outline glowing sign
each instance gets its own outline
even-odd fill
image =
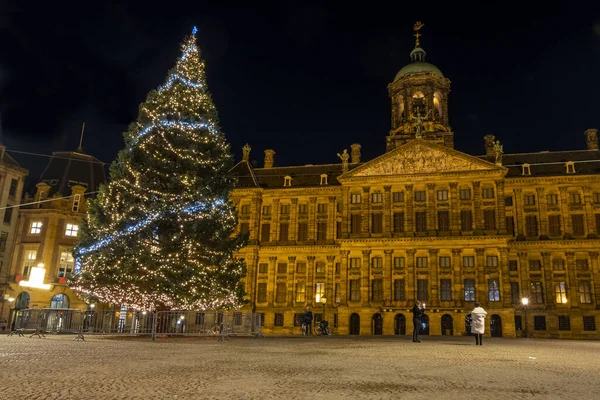
[[[49,284],[44,284],[45,273],[46,271],[44,267],[38,267],[32,267],[28,281],[23,280],[19,282],[20,286],[35,288],[44,289],[48,290],[52,286]]]

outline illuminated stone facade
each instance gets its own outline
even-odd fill
[[[360,161],[360,145],[352,145],[351,159],[342,153],[338,164],[276,167],[274,150],[265,150],[265,168],[251,167],[249,146],[245,146],[243,160],[233,168],[239,179],[233,198],[239,212],[240,230],[249,232],[251,243],[238,254],[247,260],[248,269],[245,284],[249,309],[264,314],[264,331],[279,334],[300,334],[299,317],[308,304],[319,318],[324,309],[319,299],[326,297],[325,312],[335,334],[410,334],[413,328],[410,310],[416,298],[426,301],[429,321],[423,328],[432,335],[467,333],[466,318],[477,300],[488,312],[486,335],[513,337],[527,332],[537,337],[598,338],[600,279],[598,252],[600,248],[600,158],[596,130],[586,130],[587,150],[503,155],[502,147],[491,134],[484,138],[485,156],[472,156],[455,150],[447,113],[450,82],[437,67],[425,62],[425,53],[419,46],[411,53],[412,63],[403,68],[388,87],[392,106],[392,127],[386,139],[387,153],[367,162]],[[522,297],[530,300],[527,307],[522,306]]]

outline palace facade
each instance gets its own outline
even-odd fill
[[[351,146],[351,153],[342,153],[338,164],[275,167],[273,150],[265,150],[264,167],[255,169],[250,162],[250,147],[245,145],[243,159],[233,169],[239,179],[232,197],[238,210],[240,231],[249,232],[250,244],[238,253],[247,261],[247,275],[244,281],[248,303],[244,308],[263,314],[264,331],[279,334],[300,334],[299,321],[306,306],[312,307],[318,321],[324,314],[336,335],[410,334],[413,325],[410,310],[417,299],[427,302],[427,317],[421,332],[433,335],[462,335],[469,331],[469,314],[478,300],[488,312],[486,335],[512,337],[528,334],[537,337],[598,338],[600,279],[598,253],[600,249],[600,157],[596,129],[585,130],[586,149],[575,151],[504,154],[501,144],[491,135],[484,137],[485,155],[473,156],[455,150],[448,115],[450,82],[437,67],[425,61],[426,52],[418,44],[410,54],[412,62],[400,70],[388,87],[392,112],[391,129],[386,139],[386,153],[370,161],[362,162],[358,143]]]

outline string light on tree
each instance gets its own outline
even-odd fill
[[[181,54],[163,85],[148,94],[146,101],[140,106],[138,118],[124,134],[125,146],[111,166],[109,184],[101,186],[98,196],[90,202],[88,219],[81,225],[80,243],[74,250],[77,271],[71,285],[85,296],[92,296],[105,303],[126,304],[143,309],[162,307],[219,309],[238,307],[242,301],[243,289],[238,282],[245,272],[244,261],[233,258],[233,252],[244,246],[246,237],[233,235],[238,221],[228,195],[233,188],[234,178],[229,172],[233,161],[228,144],[218,125],[217,113],[206,85],[205,70],[196,41],[196,27],[182,45]]]

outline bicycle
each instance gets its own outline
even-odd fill
[[[323,320],[319,322],[317,326],[315,326],[315,334],[319,336],[326,335],[331,335],[331,330],[328,321],[324,320]]]

